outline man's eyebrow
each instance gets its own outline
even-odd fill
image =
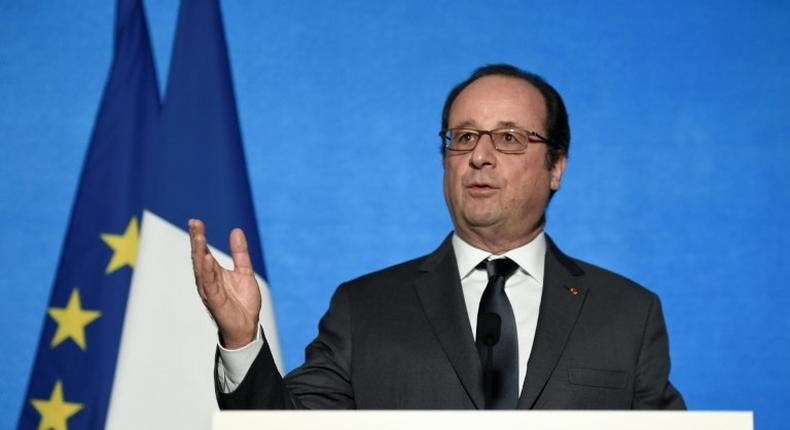
[[[499,121],[497,126],[500,128],[523,128],[515,122],[511,121]]]
[[[465,120],[453,126],[447,128],[475,128],[475,122],[472,120]]]
[[[513,121],[498,121],[496,127],[497,128],[524,128],[517,123]],[[476,122],[472,120],[465,120],[449,128],[476,128]]]

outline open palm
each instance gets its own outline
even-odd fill
[[[251,263],[246,239],[241,229],[234,229],[230,235],[230,247],[234,266],[234,270],[227,270],[220,265],[208,249],[204,222],[193,218],[189,223],[193,267],[198,293],[218,327],[224,347],[231,349],[236,349],[245,346],[254,339],[256,335],[261,304],[261,296]]]

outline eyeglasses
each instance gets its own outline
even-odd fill
[[[526,150],[529,143],[551,143],[548,139],[533,131],[515,128],[505,128],[490,130],[481,130],[470,128],[453,128],[440,131],[439,135],[442,139],[444,148],[448,150],[460,152],[468,152],[474,150],[483,135],[488,135],[491,139],[497,151],[508,154],[522,153]]]

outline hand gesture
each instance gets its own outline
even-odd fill
[[[246,239],[242,230],[238,228],[232,230],[229,239],[234,269],[230,271],[220,266],[208,249],[204,223],[196,218],[188,221],[191,243],[193,268],[198,294],[218,326],[223,346],[230,349],[239,349],[254,340],[257,332],[261,302],[261,294],[253,272]]]

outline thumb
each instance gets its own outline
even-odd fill
[[[247,241],[243,231],[239,228],[234,228],[231,232],[229,241],[232,258],[234,265],[234,271],[243,274],[253,274],[252,264],[250,259]]]

